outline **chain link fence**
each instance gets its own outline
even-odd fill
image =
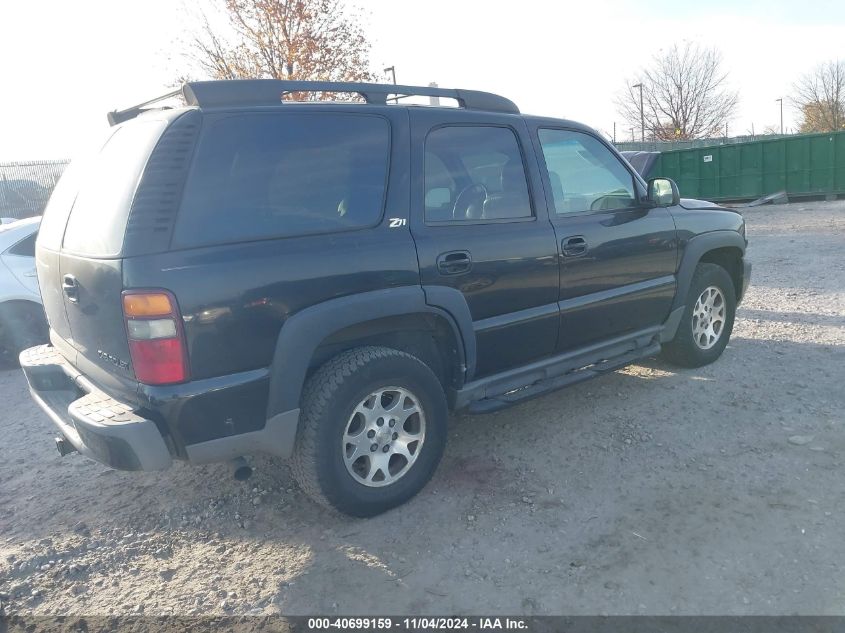
[[[0,217],[20,219],[42,214],[52,191],[68,163],[65,159],[64,160],[40,161],[0,163]]]
[[[677,141],[621,141],[614,144],[619,151],[635,151],[664,152],[674,150],[688,149],[745,143],[754,141],[778,139],[791,135],[757,135],[737,136],[727,138],[723,137]]]

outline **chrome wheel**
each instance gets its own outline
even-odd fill
[[[393,484],[410,470],[420,453],[425,437],[426,423],[424,413],[417,397],[407,389],[396,387],[385,387],[370,394],[356,406],[346,426],[342,441],[342,454],[347,471],[357,482],[366,486],[379,487]]]
[[[696,346],[703,350],[707,350],[711,348],[718,342],[722,335],[726,319],[726,304],[724,295],[720,289],[714,286],[708,286],[698,298],[693,309],[692,320],[692,333]]]

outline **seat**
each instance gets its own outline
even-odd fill
[[[482,213],[482,219],[498,219],[522,217],[527,217],[531,215],[525,172],[521,160],[510,159],[503,165],[500,178],[501,192],[489,195],[484,202]]]

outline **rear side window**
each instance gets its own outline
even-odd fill
[[[206,125],[186,187],[174,234],[173,246],[177,248],[356,229],[377,224],[382,214],[388,169],[390,138],[389,123],[382,117],[363,115],[281,113],[228,116]]]
[[[35,245],[37,233],[33,233],[32,235],[22,240],[7,250],[7,254],[18,256],[30,257],[34,257],[35,253]]]
[[[75,197],[65,232],[63,246],[65,250],[85,255],[100,256],[114,256],[120,253],[132,200],[145,164],[167,124],[164,120],[137,120],[116,129],[98,154],[74,176],[78,183],[78,188],[69,187],[67,191],[57,192],[69,198]],[[53,230],[52,208],[48,210],[45,222],[49,231]]]

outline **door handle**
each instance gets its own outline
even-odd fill
[[[439,255],[437,259],[437,266],[438,270],[441,275],[455,275],[465,273],[471,271],[472,263],[471,257],[468,251],[453,251]]]
[[[585,254],[588,249],[587,243],[583,236],[571,236],[573,237],[565,238],[562,242],[562,251],[564,256],[571,257],[576,257]]]
[[[71,273],[63,276],[62,286],[63,290],[69,301],[76,303],[79,299],[79,285],[77,279]]]

